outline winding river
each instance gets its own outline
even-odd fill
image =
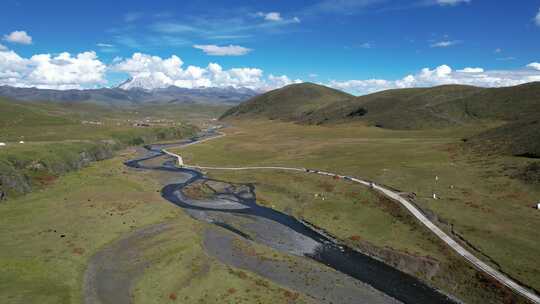
[[[222,181],[211,180],[197,170],[176,167],[171,159],[166,157],[161,165],[150,165],[146,162],[164,156],[163,148],[187,146],[217,135],[210,132],[176,144],[146,146],[147,154],[142,157],[125,162],[126,166],[140,170],[153,170],[170,172],[178,175],[177,182],[165,185],[161,191],[162,197],[181,208],[196,219],[214,224],[231,232],[244,240],[265,245],[281,252],[299,257],[304,257],[325,265],[345,275],[352,281],[357,281],[368,288],[355,296],[360,298],[352,299],[350,303],[411,303],[422,304],[445,303],[460,303],[459,301],[433,288],[416,278],[400,271],[376,259],[347,247],[318,232],[292,216],[257,204],[254,185],[232,185]],[[195,199],[186,195],[182,189],[197,182],[217,183],[228,185],[215,192],[211,198],[203,199]],[[226,254],[226,250],[214,250],[215,255]],[[217,239],[214,234],[214,238],[208,238],[206,242]],[[329,289],[336,287],[329,282]],[[269,274],[270,280],[275,279]]]

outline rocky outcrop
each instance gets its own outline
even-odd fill
[[[29,178],[20,172],[19,172],[13,167],[9,166],[5,164],[0,164],[0,190],[3,194],[4,200],[7,199],[7,192],[26,193],[30,192],[32,188],[30,182]]]

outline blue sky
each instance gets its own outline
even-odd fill
[[[385,88],[400,87],[394,82],[410,75],[421,79],[422,68],[428,68],[432,75],[452,76],[448,82],[460,82],[489,86],[512,84],[536,79],[536,64],[540,48],[540,18],[535,19],[540,7],[540,1],[424,0],[397,1],[383,0],[249,1],[158,1],[47,1],[3,0],[0,22],[1,44],[5,52],[13,52],[25,60],[37,54],[50,54],[51,59],[66,51],[73,56],[83,52],[95,52],[95,59],[106,67],[100,71],[104,80],[83,82],[81,87],[113,85],[126,78],[143,75],[140,70],[114,67],[118,63],[132,57],[134,53],[156,56],[164,60],[174,55],[181,58],[183,72],[190,64],[206,70],[209,62],[218,63],[224,71],[236,68],[250,68],[262,70],[263,77],[285,75],[288,81],[301,80],[330,84],[359,94]],[[491,79],[496,76],[503,80],[485,83],[470,80],[470,73],[457,73],[467,67],[482,68],[482,77]],[[338,85],[352,80],[361,81],[373,80],[392,81],[384,84],[357,83],[356,88]],[[30,68],[26,67],[21,85],[47,86],[42,82],[29,81]],[[24,32],[32,41],[18,40],[18,36],[9,36],[15,31]],[[75,79],[57,86],[73,87],[79,85]],[[184,78],[164,72],[173,83]],[[418,85],[428,85],[432,82],[415,80]],[[362,91],[358,89],[358,84],[370,87]],[[436,70],[447,65],[451,70]],[[153,73],[162,67],[145,71]],[[210,85],[216,82],[211,76]],[[440,78],[432,84],[440,84]],[[17,84],[14,79],[9,84]]]

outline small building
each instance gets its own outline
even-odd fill
[[[19,141],[19,144],[24,144],[26,142],[22,141]]]
[[[538,202],[536,206],[536,209],[540,210],[540,202]]]
[[[2,142],[0,142],[0,148],[2,146],[6,146],[6,143]]]

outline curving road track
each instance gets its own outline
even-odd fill
[[[536,304],[540,304],[540,297],[532,291],[522,286],[507,276],[482,261],[453,239],[430,220],[410,201],[401,196],[396,192],[382,186],[369,181],[353,177],[341,175],[334,173],[316,170],[310,170],[301,168],[274,166],[232,167],[214,167],[190,165],[183,164],[183,167],[188,168],[204,170],[229,170],[233,171],[250,170],[273,170],[294,171],[329,176],[347,180],[369,187],[381,193],[387,197],[398,202],[404,207],[419,221],[457,253],[478,269],[509,288],[516,293]],[[226,135],[221,132],[218,136],[207,138],[200,141],[195,141],[181,147],[184,147],[225,136]],[[179,155],[162,148],[162,152],[174,157],[180,157]]]

